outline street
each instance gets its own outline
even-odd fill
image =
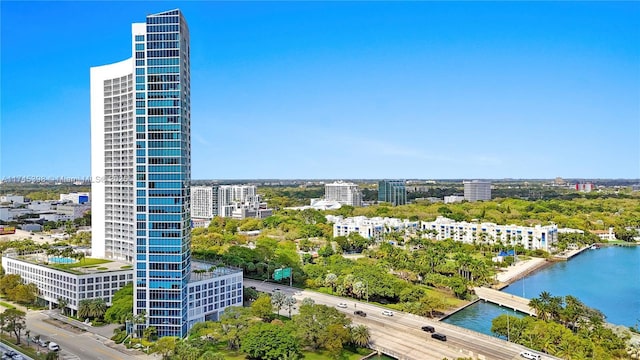
[[[316,304],[321,304],[333,307],[349,316],[354,323],[367,325],[370,329],[372,346],[387,349],[389,353],[401,354],[403,358],[419,360],[426,359],[434,359],[482,356],[487,359],[506,360],[519,359],[519,353],[527,348],[520,345],[445,323],[407,313],[394,311],[394,316],[386,316],[381,313],[385,308],[363,302],[290,287],[277,284],[245,279],[245,286],[255,286],[256,290],[271,293],[273,289],[280,288],[283,293],[294,296],[298,301],[298,307],[301,300],[308,297],[314,300]],[[431,334],[420,330],[423,325],[430,325],[435,327],[436,331],[447,336],[447,341],[441,341],[431,338]],[[366,317],[354,316],[354,310],[361,310],[367,313]],[[347,303],[348,308],[339,308],[335,306],[342,302]],[[545,356],[545,360],[553,358]]]

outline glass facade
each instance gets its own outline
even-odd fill
[[[135,80],[136,188],[136,248],[134,294],[134,313],[146,315],[146,326],[155,326],[159,336],[173,336],[184,337],[187,332],[187,287],[191,270],[190,235],[190,189],[191,167],[190,110],[190,66],[189,31],[185,20],[179,9],[147,16],[145,32],[133,34],[135,67]]]
[[[390,203],[394,206],[401,205],[405,205],[407,201],[406,189],[404,180],[380,180],[378,186],[378,202],[386,202]]]

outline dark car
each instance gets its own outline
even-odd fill
[[[256,290],[256,287],[254,286],[250,286],[251,289]]]
[[[445,335],[440,333],[434,333],[430,336],[433,338],[442,341],[446,341],[447,339]]]
[[[435,332],[435,328],[432,326],[422,326],[421,329],[426,332],[434,333]]]
[[[367,315],[364,311],[358,310],[354,312],[354,314],[362,317],[366,317]]]

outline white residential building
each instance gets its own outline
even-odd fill
[[[483,200],[491,200],[491,181],[475,180],[471,181],[463,181],[464,187],[464,199],[470,202],[473,202]]]
[[[343,205],[347,205],[351,206],[358,207],[362,206],[362,194],[357,184],[338,181],[333,183],[325,184],[325,200],[330,201],[335,201]]]
[[[362,216],[346,218],[340,216],[326,215],[327,221],[333,223],[333,236],[347,236],[351,233],[357,233],[365,238],[372,239],[380,239],[384,234],[388,233],[397,232],[412,233],[419,229],[419,221],[410,221],[406,219],[388,218],[383,218],[379,217],[369,218]]]
[[[218,215],[218,186],[191,186],[191,214],[192,218],[211,219]]]
[[[449,196],[444,196],[444,200],[443,198],[445,204],[453,203],[457,203],[461,202],[465,200],[465,198],[464,196],[456,195],[453,195]]]
[[[272,214],[272,209],[267,209],[266,203],[261,202],[260,196],[257,193],[257,187],[254,185],[221,185],[218,189],[218,216],[225,217],[230,217],[238,219],[243,219],[248,217],[265,218]]]
[[[438,217],[435,221],[429,222],[421,222],[421,230],[425,232],[430,230],[434,233],[424,235],[439,240],[450,239],[467,243],[479,243],[483,241],[492,244],[500,241],[506,246],[521,245],[526,249],[541,249],[547,251],[557,242],[558,234],[558,230],[557,225],[548,225],[544,226],[538,225],[531,227],[516,225],[498,225],[494,223],[480,223],[460,222],[444,217]]]
[[[615,228],[611,227],[607,230],[590,230],[590,232],[598,236],[601,240],[608,241],[613,241],[617,240],[615,234],[614,229]]]

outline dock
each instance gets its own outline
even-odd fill
[[[532,316],[537,316],[536,311],[529,306],[530,299],[525,298],[484,287],[476,287],[474,290],[476,295],[482,300],[493,303],[497,305],[509,308]]]

